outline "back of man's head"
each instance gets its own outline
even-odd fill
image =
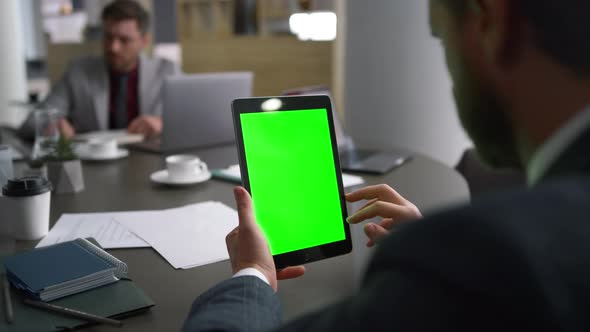
[[[590,43],[588,39],[590,35],[590,22],[587,17],[590,12],[590,0],[522,0],[521,8],[523,16],[530,20],[533,27],[537,45],[557,61],[569,67],[581,75],[590,76]]]
[[[590,43],[587,38],[590,34],[590,24],[588,18],[590,11],[590,0],[515,0],[512,2],[516,7],[519,16],[530,23],[535,44],[557,62],[569,68],[579,75],[590,77]],[[443,0],[457,13],[464,11],[472,0]]]
[[[128,20],[132,20],[136,22],[139,29],[142,34],[146,34],[149,28],[149,15],[145,9],[138,3],[132,0],[115,0],[104,8],[102,12],[102,18],[103,22],[107,21],[118,22]]]

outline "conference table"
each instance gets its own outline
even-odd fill
[[[50,223],[53,225],[63,213],[107,212],[164,209],[207,201],[219,201],[235,209],[232,190],[235,184],[216,179],[190,186],[174,187],[155,184],[150,181],[150,174],[165,167],[164,156],[136,151],[131,151],[127,158],[105,162],[83,162],[85,189],[77,194],[52,195]],[[231,269],[228,261],[177,271],[152,248],[108,250],[115,256],[128,264],[130,278],[154,300],[156,305],[148,311],[125,319],[123,328],[98,325],[84,328],[85,331],[179,331],[195,298],[217,283],[231,276]],[[365,248],[366,240],[360,224],[351,227],[353,250],[350,254],[309,264],[304,277],[280,282],[278,294],[282,303],[285,321],[305,313],[337,301],[355,292],[362,278],[362,274],[373,249]],[[468,203],[470,194],[465,180],[452,168],[425,156],[414,154],[411,161],[383,176],[371,175],[362,175],[366,185],[384,183],[389,184],[405,197],[417,205],[425,215],[450,206]],[[210,168],[223,168],[237,163],[237,154],[235,146],[227,145],[191,151],[207,163]],[[17,241],[14,250],[33,248],[37,241]],[[349,212],[358,208],[360,203],[348,206]]]

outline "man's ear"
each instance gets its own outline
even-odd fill
[[[471,0],[469,9],[476,20],[476,28],[481,38],[482,44],[487,60],[493,63],[503,65],[509,65],[515,60],[518,55],[519,40],[522,35],[516,20],[517,14],[517,1],[511,0]]]
[[[144,49],[148,47],[151,43],[152,39],[151,35],[149,32],[145,32],[142,36],[142,49]]]

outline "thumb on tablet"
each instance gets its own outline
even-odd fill
[[[254,217],[252,205],[252,201],[249,193],[242,187],[234,187],[234,194],[236,202],[239,219],[239,226],[242,228],[246,227],[251,228],[249,227],[257,226]]]
[[[239,222],[239,226],[226,237],[231,264],[234,273],[246,268],[254,268],[263,274],[273,290],[277,291],[277,279],[275,266],[266,238],[257,224],[254,216],[251,197],[247,191],[241,187],[235,187],[234,192],[238,212]]]

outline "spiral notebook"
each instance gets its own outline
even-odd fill
[[[127,265],[88,240],[80,238],[75,240],[61,243],[46,247],[36,249],[9,257],[4,260],[4,265],[8,279],[15,288],[22,290],[31,297],[45,301],[49,301],[116,282],[127,275]]]

